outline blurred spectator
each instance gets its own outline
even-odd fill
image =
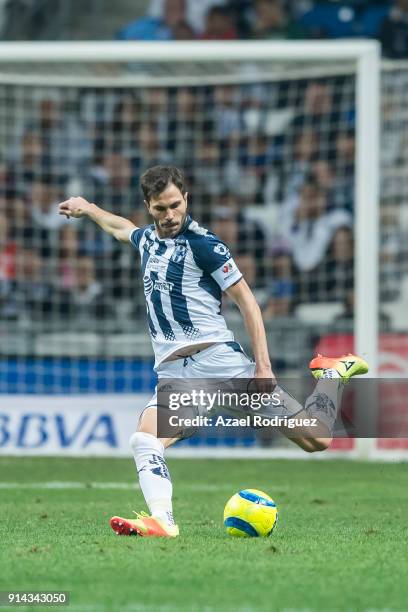
[[[350,128],[345,130],[341,130],[338,135],[336,141],[336,160],[335,164],[336,170],[336,175],[334,181],[331,200],[332,205],[337,208],[344,208],[353,214],[354,208],[355,172],[355,134],[353,129]]]
[[[316,158],[318,146],[318,135],[316,131],[310,127],[306,127],[299,132],[293,134],[294,141],[287,165],[285,169],[286,178],[284,190],[284,200],[286,201],[293,198],[297,198],[301,187],[310,171],[312,160]]]
[[[374,38],[379,38],[382,25],[390,10],[390,0],[380,0],[376,1],[368,0],[357,0],[357,4],[360,4],[359,11],[355,26],[356,35],[359,36]]]
[[[59,248],[59,267],[58,265],[59,287],[63,290],[69,290],[75,287],[76,279],[76,262],[79,252],[79,240],[78,233],[74,226],[68,225],[63,227],[60,233]]]
[[[395,0],[394,6],[392,7],[388,16],[383,22],[380,33],[380,38],[383,48],[383,54],[390,58],[399,59],[408,58],[408,0]]]
[[[17,244],[11,237],[10,232],[10,228],[7,216],[3,213],[0,213],[0,282],[9,280],[15,277],[16,271],[16,266]]]
[[[192,40],[196,39],[196,35],[194,30],[187,21],[183,21],[174,26],[172,30],[173,36],[173,40],[177,41],[177,40],[181,41],[186,40]]]
[[[8,200],[7,207],[7,213],[10,226],[11,235],[19,242],[23,239],[27,232],[27,227],[29,227],[31,223],[31,219],[29,206],[27,206],[27,202],[21,197],[13,197]]]
[[[16,156],[13,160],[11,171],[13,185],[18,185],[19,191],[25,191],[30,188],[36,177],[40,176],[42,173],[46,172],[47,166],[47,159],[44,153],[44,148],[40,131],[27,131],[22,135],[20,144],[17,148]]]
[[[305,13],[301,19],[301,23],[308,31],[309,37],[316,38],[337,38],[350,37],[355,36],[356,11],[351,2],[340,2],[332,0],[314,2],[312,8]]]
[[[58,204],[62,199],[60,190],[48,181],[36,179],[29,193],[29,200],[30,222],[24,230],[24,237],[31,244],[38,248],[42,257],[48,257],[56,252],[59,237],[58,230],[69,222],[67,218],[59,214],[58,209]]]
[[[347,289],[354,287],[354,250],[353,235],[349,226],[338,228],[334,234],[331,246],[326,259],[324,276],[327,278],[327,294],[329,300],[340,301],[344,299]]]
[[[96,278],[95,267],[95,261],[90,257],[82,256],[77,258],[76,262],[75,277],[75,284],[67,295],[70,315],[79,326],[88,324],[94,320],[113,315],[113,311],[109,306],[105,293],[101,284]]]
[[[293,314],[296,295],[296,287],[294,277],[293,263],[290,254],[283,252],[279,252],[272,256],[272,278],[267,301],[263,309],[263,318],[267,321],[276,317],[283,316],[289,316]]]
[[[226,4],[226,0],[186,0],[186,22],[191,25],[193,29],[197,34],[201,34],[205,28],[205,20],[209,10],[215,6],[223,6]],[[163,16],[165,8],[165,0],[150,0],[149,5],[149,13],[152,17],[161,19]]]
[[[192,177],[192,168],[194,164],[194,157],[197,146],[197,142],[205,137],[209,140],[214,134],[214,122],[207,107],[205,93],[203,89],[180,87],[176,91],[171,103],[168,114],[167,133],[167,144],[166,149],[171,155],[174,163],[182,167],[188,177]]]
[[[281,212],[282,231],[291,249],[297,269],[301,271],[312,271],[321,263],[336,230],[341,226],[349,226],[351,222],[351,215],[345,211],[341,210],[327,211],[327,192],[315,182],[309,181],[301,187],[300,198],[297,208],[291,201],[285,206]]]
[[[255,283],[258,287],[264,285],[265,279],[265,235],[261,228],[254,222],[246,218],[242,207],[238,207],[235,196],[226,192],[220,199],[221,205],[216,207],[212,212],[210,226],[212,231],[216,234],[229,245],[234,255],[245,255],[249,254],[253,256],[256,265],[255,276]]]
[[[102,158],[101,163],[94,163],[83,187],[83,192],[89,201],[99,203],[112,212],[125,217],[131,214],[135,206],[141,199],[134,177],[130,157],[117,153],[106,153]],[[81,254],[96,257],[108,256],[112,259],[112,253],[118,251],[119,246],[106,232],[101,232],[95,224],[84,223],[79,226],[79,249]]]
[[[129,157],[118,153],[106,153],[102,159],[102,163],[94,165],[91,169],[89,177],[89,183],[90,197],[91,201],[103,202],[106,207],[119,215],[126,216],[134,207],[136,199],[139,194],[132,170],[131,161]]]
[[[348,38],[357,36],[362,37],[377,37],[383,20],[388,11],[388,0],[373,2],[362,0],[347,0],[343,2],[336,0],[321,0],[313,3],[312,7],[300,16],[300,21],[307,30],[308,37],[317,38]]]
[[[11,152],[12,157],[11,161],[28,167],[36,173],[40,170],[46,170],[47,174],[59,176],[64,174],[68,177],[84,171],[89,163],[92,155],[92,143],[86,127],[77,115],[70,111],[68,103],[62,98],[62,94],[54,92],[54,95],[50,94],[40,96],[37,107],[32,108],[31,115],[32,119],[25,124],[16,144],[15,150]],[[32,135],[26,140],[26,133]],[[37,141],[40,135],[40,142]]]
[[[143,110],[141,100],[132,94],[126,93],[119,97],[113,111],[113,116],[111,124],[103,127],[103,132],[102,136],[106,138],[107,134],[112,138],[112,142],[101,143],[104,145],[97,148],[104,150],[111,148],[113,150],[125,150],[129,147],[132,140],[138,137],[139,131],[143,121]]]
[[[208,195],[217,197],[221,195],[225,188],[220,155],[220,146],[216,139],[197,141],[194,159],[194,167],[193,174],[195,191],[202,195]]]
[[[33,184],[30,192],[31,204],[31,217],[35,226],[45,230],[58,230],[69,221],[64,216],[59,214],[58,209],[58,204],[61,200],[61,193],[56,186],[47,181],[38,179]]]
[[[317,158],[311,163],[310,167],[309,176],[319,185],[328,192],[333,188],[335,178],[334,171],[332,165],[327,159],[321,159]]]
[[[155,41],[172,40],[174,37],[174,29],[189,22],[186,16],[186,4],[185,0],[165,0],[162,14],[156,17],[148,16],[143,17],[123,27],[118,33],[118,38],[122,40],[150,40]]]
[[[317,150],[319,157],[324,159],[333,160],[336,152],[335,145],[335,141],[339,129],[339,125],[344,124],[344,119],[340,114],[339,110],[335,103],[334,96],[335,87],[333,81],[329,82],[321,81],[312,81],[308,83],[304,93],[303,104],[299,109],[299,112],[293,122],[292,125],[296,133],[307,128],[312,129],[318,134]],[[343,113],[351,109],[342,109]]]
[[[131,165],[134,181],[148,168],[156,165],[167,164],[171,162],[170,156],[164,149],[159,138],[159,127],[157,121],[152,120],[143,122],[139,130],[138,138],[133,149],[131,149]]]
[[[235,86],[216,86],[214,89],[214,101],[213,116],[215,121],[217,137],[225,147],[229,144],[228,141],[232,140],[232,146],[236,143],[239,137],[241,127],[240,108],[240,90]]]
[[[48,280],[43,260],[38,249],[31,247],[25,247],[17,251],[15,274],[13,280],[9,282],[8,286],[9,290],[7,295],[3,296],[1,316],[9,320],[15,320],[22,321],[28,318],[35,321],[48,321],[53,309],[58,303],[55,292],[51,284]]]
[[[238,38],[237,31],[232,19],[231,13],[227,8],[215,6],[210,8],[206,16],[206,22],[204,31],[201,36],[201,39],[206,40],[234,40]]]
[[[258,134],[242,140],[240,151],[239,167],[240,177],[239,181],[241,194],[245,194],[246,198],[256,204],[264,204],[264,190],[266,182],[272,163],[271,151],[268,137],[262,134]]]
[[[305,37],[305,32],[301,25],[297,22],[291,21],[285,10],[282,0],[255,0],[254,5],[254,13],[249,36],[258,39],[299,39]]]

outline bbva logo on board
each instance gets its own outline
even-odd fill
[[[14,448],[29,449],[44,448],[48,446],[59,448],[88,448],[94,445],[114,448],[118,448],[118,439],[111,414],[96,414],[83,413],[76,418],[68,418],[62,413],[47,414],[36,412],[28,412],[15,415],[0,413],[0,449]]]

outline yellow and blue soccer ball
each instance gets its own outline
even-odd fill
[[[277,521],[278,515],[276,504],[270,496],[260,490],[252,489],[244,489],[232,496],[228,501],[224,510],[224,524],[229,535],[237,537],[263,537],[270,536]]]

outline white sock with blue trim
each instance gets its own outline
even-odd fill
[[[152,516],[159,518],[170,525],[174,524],[172,509],[172,484],[169,472],[164,457],[164,448],[162,443],[154,436],[150,434],[142,432],[135,432],[130,439],[130,443],[133,453],[139,477],[140,486]]]

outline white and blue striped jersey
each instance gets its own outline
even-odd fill
[[[167,357],[177,350],[190,345],[209,342],[226,342],[234,339],[233,333],[228,329],[224,318],[221,313],[221,300],[222,292],[238,282],[242,276],[230,254],[228,247],[213,233],[199,226],[191,217],[187,217],[182,230],[175,238],[159,239],[153,225],[132,230],[129,237],[131,244],[140,252],[144,291],[146,299],[148,324],[155,356],[155,369]]]

